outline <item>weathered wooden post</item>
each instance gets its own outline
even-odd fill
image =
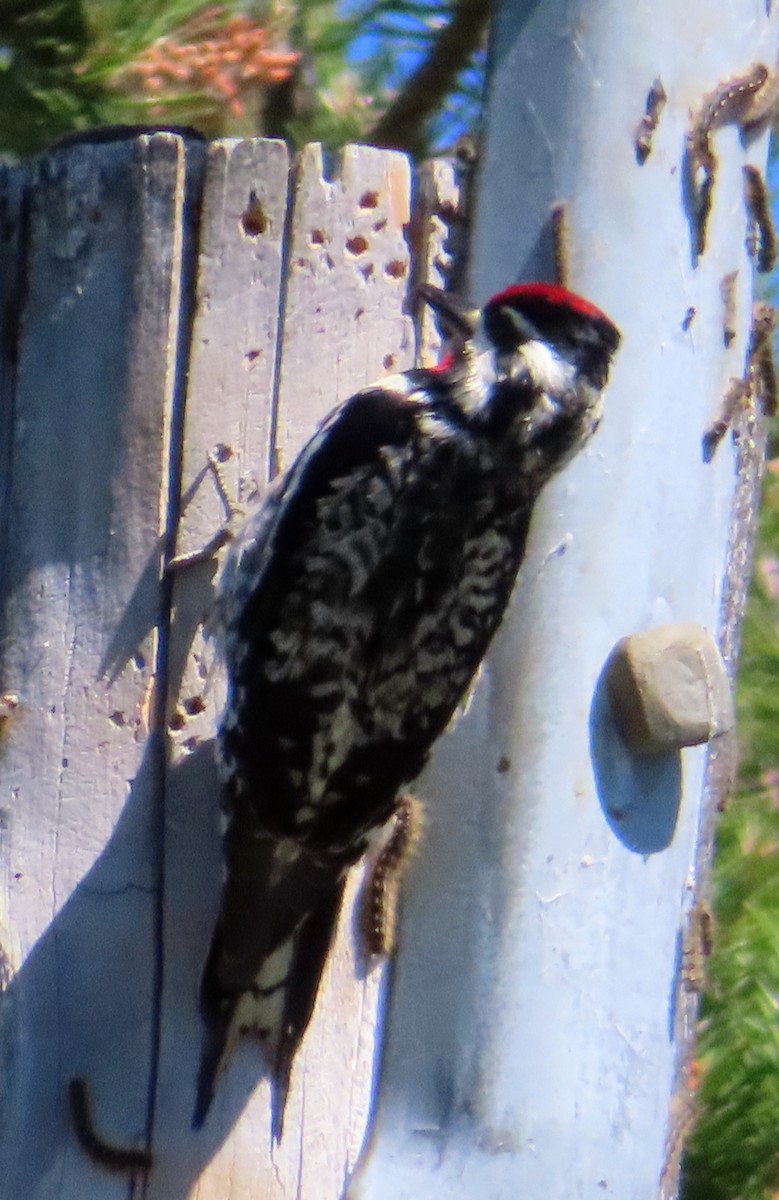
[[[209,611],[214,563],[169,581],[163,574],[183,506],[179,552],[205,541],[224,517],[203,467],[213,446],[228,447],[224,469],[239,498],[265,484],[270,464],[282,467],[332,404],[383,372],[413,363],[414,335],[404,308],[409,272],[410,172],[404,157],[367,148],[346,149],[331,180],[312,146],[291,169],[286,148],[272,141],[204,143],[163,132],[147,136],[109,135],[61,147],[2,177],[2,686],[11,717],[3,727],[2,794],[0,1173],[2,1195],[77,1197],[142,1194],[149,1196],[215,1195],[340,1195],[362,1144],[371,1097],[375,1018],[382,971],[356,970],[350,906],[346,907],[320,1006],[296,1068],[283,1143],[270,1149],[267,1093],[257,1046],[239,1048],[202,1136],[190,1131],[199,1046],[198,980],[216,914],[220,884],[218,808],[211,739],[224,689],[200,624]],[[69,1099],[74,1081],[78,1109],[87,1101],[91,1126],[76,1141]]]

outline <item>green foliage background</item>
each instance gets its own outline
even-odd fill
[[[737,695],[741,759],[738,790],[718,825],[713,894],[716,929],[709,971],[709,985],[702,1004],[698,1057],[704,1072],[698,1102],[698,1122],[685,1154],[683,1200],[775,1200],[779,1195],[779,871],[779,595],[774,592],[774,566],[779,548],[779,460],[768,460],[755,562],[755,576],[744,626]]]
[[[454,0],[273,0],[220,0],[210,7],[207,0],[0,0],[0,153],[22,156],[42,149],[62,135],[104,124],[191,124],[210,136],[267,134],[286,137],[294,146],[316,139],[331,147],[367,138],[372,125],[384,113],[414,66],[428,53],[453,10]],[[197,87],[171,95],[148,95],[128,87],[126,69],[161,37],[187,39],[188,24],[201,18],[204,8],[217,9],[216,23],[240,12],[270,32],[272,44],[290,47],[302,55],[292,85],[277,89],[241,118],[231,114],[223,100]],[[453,87],[447,87],[438,100],[438,112],[425,128],[422,151],[455,136],[476,118],[482,94],[483,54],[467,57]],[[487,14],[489,0],[475,8]]]

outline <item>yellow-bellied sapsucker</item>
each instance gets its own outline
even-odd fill
[[[523,555],[533,506],[542,486],[587,442],[599,423],[602,392],[620,334],[596,307],[560,287],[537,283],[510,287],[473,312],[431,286],[420,289],[452,334],[440,366],[393,375],[349,398],[329,416],[244,526],[224,570],[219,602],[230,691],[218,734],[226,813],[226,877],[221,911],[204,972],[201,997],[206,1026],[194,1123],[201,1125],[211,1103],[216,1075],[235,1032],[250,1030],[263,1039],[275,1087],[274,1132],[278,1138],[292,1061],[310,1018],[350,866],[364,854],[370,836],[394,815],[401,789],[417,777],[473,678],[505,611]]]

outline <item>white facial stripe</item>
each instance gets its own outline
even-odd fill
[[[538,388],[551,397],[562,395],[575,380],[575,369],[572,364],[563,359],[547,344],[541,341],[528,341],[521,346],[519,352],[533,381]]]

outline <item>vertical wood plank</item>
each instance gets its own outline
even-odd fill
[[[19,294],[21,286],[23,197],[28,181],[27,168],[1,167],[0,172],[0,512],[7,511],[12,449],[17,351]],[[8,987],[21,961],[19,939],[9,917],[11,883],[10,836],[9,810],[3,798],[0,809],[0,1130],[7,1127],[19,1050],[15,1000]],[[9,710],[7,722],[0,721],[0,771],[4,746],[11,732]],[[0,538],[0,578],[5,572],[6,538]],[[5,670],[0,670],[0,690],[5,694],[7,683]]]
[[[267,483],[272,439],[283,243],[287,206],[288,155],[284,143],[265,139],[250,141],[227,139],[209,146],[206,168],[182,456],[183,508],[177,544],[178,555],[200,550],[224,523],[226,514],[206,461],[214,449],[227,456],[219,468],[233,504],[254,504]],[[209,635],[216,563],[215,559],[174,576],[174,630],[171,642],[170,678],[172,759],[177,763],[213,733],[224,692]]]
[[[20,321],[10,477],[2,516],[4,625],[2,643],[3,686],[21,697],[0,761],[1,791],[7,838],[9,913],[25,960],[9,986],[24,1054],[19,1056],[0,1139],[0,1176],[9,1195],[43,1198],[127,1197],[128,1180],[92,1165],[75,1141],[67,1109],[67,1085],[73,1075],[88,1079],[98,1129],[109,1141],[142,1146],[147,1118],[156,980],[154,953],[159,785],[147,737],[159,612],[159,549],[168,490],[167,438],[172,420],[184,183],[184,143],[165,134],[57,150],[36,162],[29,196],[30,220]]]
[[[197,1187],[197,1196],[235,1196],[276,1186],[267,1150],[268,1122],[254,1125],[245,1146],[235,1146],[230,1130],[264,1067],[256,1044],[238,1057],[246,1060],[247,1071],[225,1076],[205,1129],[197,1136],[190,1130],[203,1024],[197,1003],[200,977],[217,914],[222,878],[217,784],[213,756],[213,735],[224,696],[223,674],[205,630],[213,607],[216,559],[182,571],[175,576],[170,665],[171,763],[167,783],[165,969],[162,1051],[153,1169],[147,1196],[161,1200],[187,1195],[204,1164],[227,1142]],[[185,553],[204,546],[225,517],[211,476],[204,470],[209,451],[221,443],[231,451],[221,470],[233,498],[248,501],[266,483],[272,431],[283,246],[287,211],[288,157],[285,144],[273,140],[229,140],[213,143],[208,150],[201,219],[198,271],[183,443],[184,508],[178,550]]]

